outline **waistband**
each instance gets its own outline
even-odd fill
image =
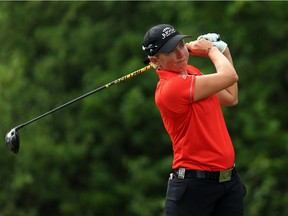
[[[237,171],[235,166],[231,168],[223,171],[211,171],[193,170],[187,170],[184,168],[180,168],[176,170],[173,171],[173,173],[178,179],[193,178],[198,178],[205,179],[214,180],[218,182],[223,182],[230,181],[232,178],[233,177],[237,175]]]

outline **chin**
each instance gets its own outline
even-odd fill
[[[186,70],[188,64],[187,63],[186,61],[185,64],[180,64],[182,65],[178,67],[181,71]]]

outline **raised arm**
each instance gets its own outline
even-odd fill
[[[208,56],[214,65],[217,73],[202,76],[198,76],[196,80],[194,94],[194,101],[197,101],[207,97],[213,94],[220,94],[221,101],[220,99],[221,105],[223,99],[223,102],[228,103],[227,95],[223,90],[227,91],[226,89],[234,85],[238,80],[238,76],[232,64],[225,55],[226,53],[223,55],[216,46],[213,46],[213,43],[209,41],[204,39],[199,40],[190,42],[186,44],[187,47],[192,55],[204,56]]]
[[[232,86],[230,86],[223,90],[218,93],[219,101],[220,99],[220,104],[223,106],[233,106],[238,104],[238,85],[236,81]],[[225,57],[229,60],[232,65],[233,65],[233,61],[231,56],[229,48],[227,47],[224,51],[223,53]]]

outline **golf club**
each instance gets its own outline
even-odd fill
[[[20,139],[19,135],[17,131],[18,130],[44,117],[61,109],[78,101],[82,99],[95,93],[105,89],[115,84],[119,83],[139,74],[144,72],[152,68],[152,66],[148,65],[129,74],[115,80],[95,89],[66,103],[47,112],[31,120],[17,126],[12,129],[6,134],[5,138],[5,142],[9,150],[14,153],[17,154],[19,150],[20,144]]]

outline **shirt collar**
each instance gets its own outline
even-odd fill
[[[160,70],[162,69],[157,69],[156,71],[160,79],[167,79],[177,76],[179,76],[179,73],[170,71]]]

